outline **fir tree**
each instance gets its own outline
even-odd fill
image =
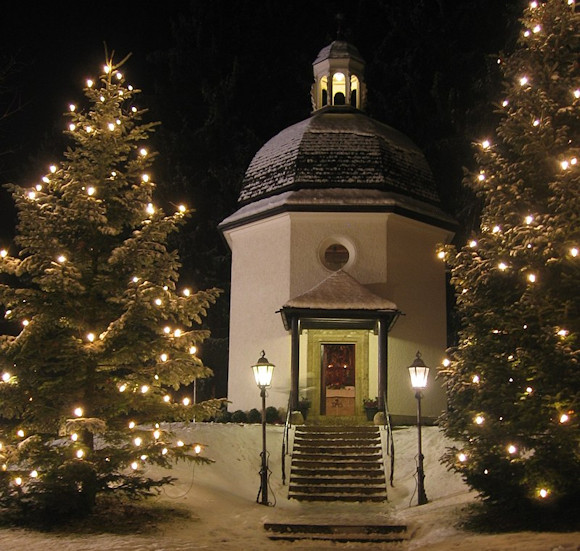
[[[497,129],[497,141],[485,139],[477,147],[476,157],[482,170],[468,178],[483,204],[479,233],[458,252],[450,247],[439,253],[448,260],[462,326],[457,346],[451,349],[445,372],[450,406],[442,421],[447,435],[461,443],[447,453],[444,461],[489,503],[532,510],[539,504],[564,506],[574,502],[580,491],[580,368],[579,363],[580,289],[580,163],[580,115],[579,14],[573,1],[549,0],[545,3],[532,2],[521,17],[522,35],[514,52],[500,61],[505,79],[504,98],[498,108],[503,114]]]
[[[171,477],[152,478],[145,467],[151,464],[169,468],[174,460],[182,458],[201,461],[184,442],[177,442],[158,424],[164,420],[200,419],[213,413],[222,402],[218,400],[192,405],[184,398],[183,387],[211,373],[196,354],[196,347],[209,333],[200,326],[207,309],[220,293],[215,289],[195,292],[178,288],[179,255],[168,248],[168,238],[189,215],[184,205],[168,216],[151,202],[155,185],[149,171],[155,155],[145,144],[156,124],[143,122],[144,111],[138,107],[137,93],[110,58],[98,82],[87,81],[84,92],[89,104],[85,110],[71,104],[66,133],[72,142],[60,164],[52,166],[39,184],[29,189],[10,185],[19,218],[14,250],[2,250],[0,300],[17,331],[0,337],[2,380],[0,384],[0,506],[30,516],[36,513],[54,518],[91,512],[97,495],[112,492],[140,498],[173,481]]]

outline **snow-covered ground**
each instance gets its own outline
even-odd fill
[[[158,499],[191,512],[191,518],[162,524],[155,533],[123,535],[100,534],[96,535],[47,534],[17,529],[0,529],[0,551],[185,551],[203,549],[231,551],[299,550],[348,549],[381,549],[450,551],[580,551],[580,533],[523,533],[488,535],[466,533],[456,526],[460,509],[475,499],[458,477],[448,471],[438,462],[447,443],[437,427],[423,428],[423,450],[425,457],[425,489],[430,503],[416,507],[415,483],[417,435],[415,427],[395,430],[396,458],[394,488],[389,488],[389,501],[384,504],[304,504],[287,499],[287,487],[281,484],[281,447],[283,427],[268,426],[268,448],[270,452],[271,486],[269,498],[277,503],[271,508],[255,503],[260,483],[258,474],[260,465],[261,429],[260,425],[212,424],[172,425],[176,438],[189,443],[204,443],[203,453],[215,461],[212,465],[193,466],[179,462],[170,474],[179,478],[176,484],[165,489]],[[283,522],[287,521],[366,523],[376,521],[407,524],[413,537],[403,544],[343,544],[312,542],[274,542],[269,540],[263,528],[264,522]]]

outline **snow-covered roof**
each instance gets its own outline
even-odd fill
[[[335,40],[320,50],[313,64],[315,65],[327,59],[348,58],[355,59],[362,63],[365,63],[358,49],[353,45],[343,40]]]
[[[373,119],[353,108],[343,106],[323,108],[313,113],[311,117],[284,130],[267,142],[257,153],[247,169],[238,201],[243,205],[289,190],[322,188],[376,189],[395,192],[433,204],[439,205],[439,198],[431,171],[423,154],[411,140],[396,130]]]
[[[303,294],[288,301],[283,308],[313,309],[320,310],[382,310],[397,311],[397,306],[391,301],[373,293],[346,272],[342,270],[338,270],[311,289]]]

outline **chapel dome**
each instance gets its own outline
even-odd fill
[[[271,139],[257,152],[246,171],[239,198],[240,205],[249,204],[284,192],[311,189],[341,189],[376,190],[395,193],[434,205],[440,203],[432,173],[423,153],[410,139],[400,132],[371,118],[359,110],[349,106],[328,106],[315,110],[309,118],[285,129]]]

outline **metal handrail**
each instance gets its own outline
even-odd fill
[[[290,421],[291,413],[291,402],[292,394],[290,393],[284,430],[282,444],[281,464],[282,472],[282,482],[284,486],[286,483],[286,478],[285,457],[289,454],[288,450],[289,438],[289,429],[291,425]]]
[[[387,404],[386,394],[384,394],[383,402],[385,419],[384,426],[387,436],[387,453],[390,457],[390,477],[389,479],[391,487],[394,487],[393,481],[394,477],[395,453],[394,442],[390,420],[390,414],[388,413]]]

